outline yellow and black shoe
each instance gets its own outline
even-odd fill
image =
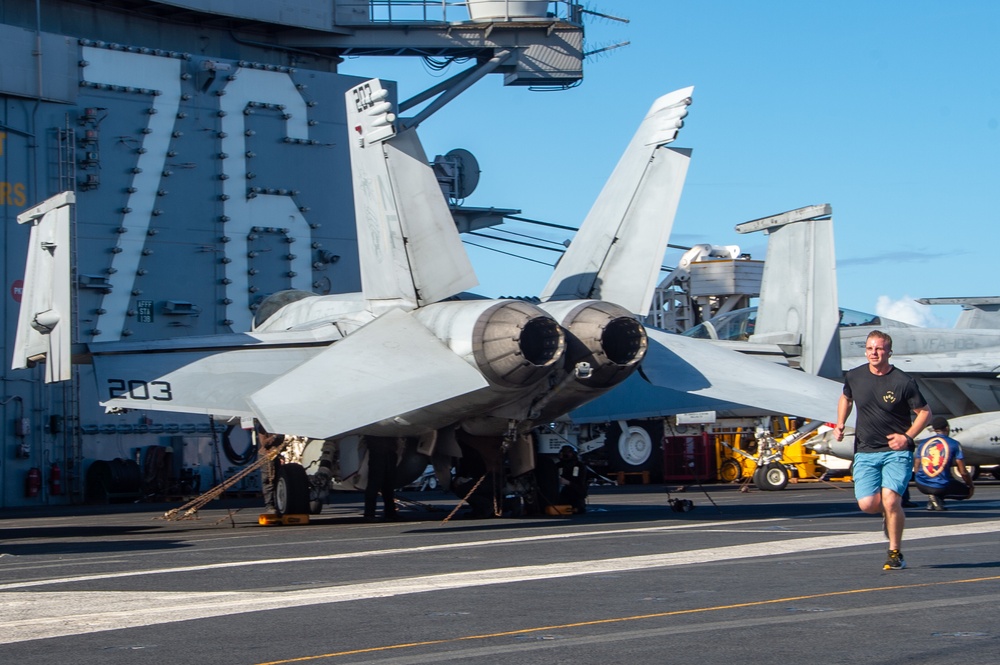
[[[900,550],[889,550],[887,559],[883,567],[884,570],[898,570],[906,568],[906,563]]]

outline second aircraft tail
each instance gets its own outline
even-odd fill
[[[788,354],[801,356],[800,366],[806,372],[838,380],[842,374],[839,332],[839,316],[831,206],[825,204],[802,208],[778,215],[740,224],[735,229],[741,233],[763,230],[768,233],[768,245],[759,299],[757,319],[751,342],[780,345]]]

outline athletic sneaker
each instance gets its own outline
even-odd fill
[[[929,495],[928,498],[927,510],[932,511],[942,511],[946,510],[940,498],[934,495]]]
[[[883,567],[884,570],[897,570],[906,568],[906,563],[900,550],[889,550],[887,559]]]

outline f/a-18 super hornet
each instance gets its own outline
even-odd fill
[[[373,437],[392,437],[402,449],[401,466],[422,471],[430,460],[444,470],[457,458],[478,457],[482,469],[522,478],[533,468],[531,430],[614,388],[642,365],[645,378],[680,392],[828,421],[836,405],[837,384],[690,340],[645,329],[637,317],[647,312],[690,160],[690,151],[671,147],[687,114],[693,87],[666,94],[654,102],[538,301],[485,299],[467,294],[477,281],[444,197],[415,131],[396,117],[390,91],[374,78],[347,91],[346,100],[362,292],[321,296],[303,291],[280,291],[262,301],[249,332],[137,342],[90,342],[81,357],[92,364],[106,408],[209,413],[218,418],[239,418],[259,431],[295,439],[299,443],[279,470],[276,493],[282,512],[316,511],[331,487],[354,489],[364,486],[364,450]],[[64,195],[23,214],[19,221],[34,223],[14,365],[23,368],[47,355],[49,381],[67,378],[71,352],[69,326],[67,205],[72,197]]]

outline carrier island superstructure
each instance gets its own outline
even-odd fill
[[[469,59],[458,75],[398,106],[421,118],[491,72],[511,86],[563,87],[582,79],[583,27],[578,3],[526,1],[277,0],[6,0],[0,7],[0,211],[3,224],[2,272],[8,290],[3,302],[2,455],[0,459],[0,509],[139,496],[139,488],[153,484],[160,493],[190,494],[209,487],[244,466],[255,453],[239,423],[218,423],[206,417],[136,411],[105,414],[88,365],[74,365],[72,381],[46,385],[43,367],[12,372],[9,368],[29,229],[16,223],[18,213],[62,191],[74,192],[73,341],[80,343],[248,331],[256,307],[267,294],[289,288],[324,293],[356,291],[359,284],[343,94],[361,79],[338,74],[338,64],[347,56],[401,56]],[[499,222],[496,211],[457,209],[456,222],[468,229]],[[124,386],[127,390],[157,394],[147,386]]]

